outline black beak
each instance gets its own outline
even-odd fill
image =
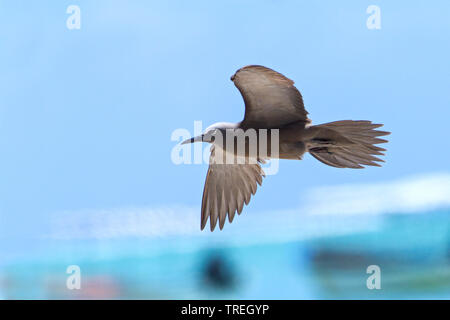
[[[185,144],[197,142],[202,142],[203,140],[203,133],[202,135],[188,139],[182,142],[181,144]]]

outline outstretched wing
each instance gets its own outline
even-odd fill
[[[271,69],[261,66],[253,65],[244,67],[238,70],[231,78],[235,85],[240,91],[245,103],[245,116],[241,126],[245,128],[279,128],[284,125],[295,122],[304,122],[306,124],[311,123],[307,116],[308,112],[305,110],[302,97],[300,93],[294,85],[294,82],[283,75]]]
[[[218,220],[220,229],[224,226],[227,215],[230,223],[233,221],[236,211],[240,214],[244,205],[249,203],[251,196],[255,194],[257,189],[257,184],[262,185],[262,179],[265,175],[263,170],[258,163],[252,164],[223,164],[215,163],[215,149],[213,145],[211,151],[210,162],[204,188],[202,201],[201,218],[201,229],[203,230],[206,225],[208,218],[210,218],[210,229],[213,231]]]

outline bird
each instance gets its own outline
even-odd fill
[[[308,153],[324,164],[337,168],[361,169],[365,166],[382,166],[378,163],[384,161],[376,156],[382,156],[386,150],[376,145],[388,141],[378,137],[387,135],[391,132],[377,130],[384,125],[365,120],[341,120],[313,126],[304,105],[303,98],[293,81],[282,74],[269,68],[259,65],[249,65],[239,69],[231,76],[231,80],[240,92],[244,101],[245,109],[244,119],[239,123],[219,122],[208,127],[201,135],[185,140],[182,144],[205,142],[211,144],[211,151],[202,200],[200,229],[204,229],[209,219],[211,232],[215,229],[218,221],[220,230],[223,230],[227,217],[230,224],[233,220],[236,213],[241,214],[244,206],[249,204],[251,198],[262,184],[265,174],[260,165],[273,158],[295,160],[301,160],[304,154]],[[256,130],[257,140],[263,139],[258,132],[265,130],[278,132],[278,151],[275,155],[269,151],[265,157],[249,153],[251,141],[245,140],[245,153],[239,153],[235,146],[227,147],[228,133],[243,134],[251,130]],[[218,161],[230,155],[233,161]],[[269,137],[267,146],[274,143]],[[239,157],[245,160],[238,162]]]

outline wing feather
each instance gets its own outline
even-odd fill
[[[294,85],[294,82],[283,75],[271,69],[262,66],[253,65],[240,68],[231,78],[243,97],[245,105],[245,117],[240,126],[247,128],[279,128],[284,125],[295,122],[303,122],[305,125],[311,122],[307,117],[308,113],[305,109],[302,96]]]
[[[215,229],[217,222],[219,222],[219,228],[223,229],[227,216],[230,223],[233,221],[236,211],[240,214],[244,205],[249,203],[252,195],[256,193],[258,185],[261,185],[264,173],[259,163],[253,164],[217,164],[214,160],[214,147],[211,151],[210,162],[204,188],[202,202],[201,229],[205,227],[209,217],[211,232]]]

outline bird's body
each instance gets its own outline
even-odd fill
[[[380,166],[377,162],[384,161],[374,156],[383,154],[384,149],[374,145],[388,141],[376,137],[389,134],[389,132],[374,130],[382,125],[364,121],[344,120],[313,126],[307,115],[300,92],[294,87],[294,82],[276,71],[260,66],[248,66],[238,70],[231,78],[243,96],[246,108],[244,120],[238,123],[217,123],[206,129],[204,134],[183,142],[208,142],[212,144],[210,162],[203,194],[202,207],[201,228],[203,229],[210,217],[211,232],[218,222],[222,230],[227,216],[230,223],[234,218],[236,211],[240,214],[244,204],[248,204],[252,195],[256,192],[257,184],[261,185],[264,174],[259,163],[271,158],[299,160],[307,152],[320,161],[330,166],[341,168],[363,168],[363,165]]]

